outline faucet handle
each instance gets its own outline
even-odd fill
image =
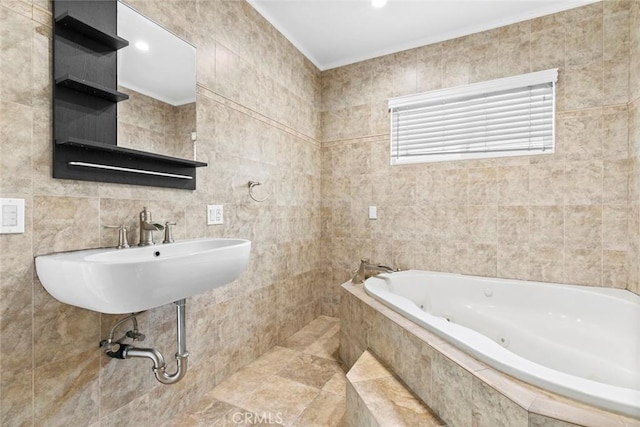
[[[174,222],[171,222],[167,221],[166,223],[165,221],[165,225],[164,232],[165,230],[163,244],[168,243],[173,243],[174,241],[173,237],[172,232],[173,231],[172,226],[174,226],[178,223]]]
[[[118,249],[127,248],[131,247],[130,246],[128,242],[127,235],[126,233],[128,228],[124,223],[120,225],[114,226],[112,226],[108,225],[103,227],[107,228],[118,229],[119,231],[118,245],[115,247]]]

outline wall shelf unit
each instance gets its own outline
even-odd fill
[[[117,103],[125,101],[130,97],[117,90],[117,50],[128,46],[128,41],[117,36],[117,0],[53,0],[53,46],[53,74],[54,78],[53,99],[54,120],[53,178],[129,184],[194,190],[196,186],[196,168],[207,166],[206,163],[117,146]]]

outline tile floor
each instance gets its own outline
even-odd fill
[[[207,427],[251,425],[256,426],[340,427],[344,425],[346,380],[344,367],[338,357],[340,319],[324,316],[320,316],[289,338],[283,346],[277,346],[221,383],[187,411],[188,415],[166,422],[163,427],[183,427],[198,426]]]

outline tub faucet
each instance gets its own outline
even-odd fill
[[[139,246],[143,246],[154,245],[155,243],[153,239],[153,231],[159,231],[164,229],[164,226],[160,224],[152,222],[151,212],[148,211],[146,207],[144,207],[139,216],[140,220],[140,237]]]
[[[367,258],[361,259],[359,267],[354,273],[354,275],[351,280],[353,284],[359,284],[363,283],[366,279],[374,275],[381,273],[392,273],[399,270],[397,269],[395,270],[389,267],[383,265],[371,264]],[[371,272],[376,272],[372,275]]]

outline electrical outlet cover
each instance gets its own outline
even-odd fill
[[[216,225],[223,224],[224,220],[223,213],[223,205],[207,205],[207,225]]]

